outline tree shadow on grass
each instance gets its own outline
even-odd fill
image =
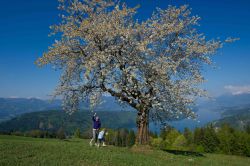
[[[206,156],[202,154],[202,153],[190,151],[175,150],[171,150],[165,149],[163,151],[176,155],[190,156],[197,157],[204,157]]]

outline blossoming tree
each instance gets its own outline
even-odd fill
[[[197,97],[205,95],[205,91],[199,88],[199,85],[204,82],[201,70],[205,64],[211,64],[210,56],[214,54],[217,49],[221,47],[223,43],[217,40],[206,40],[205,36],[197,32],[196,28],[199,17],[191,15],[189,8],[186,6],[177,7],[169,6],[166,10],[158,9],[153,13],[152,17],[144,21],[138,21],[134,18],[138,7],[131,8],[119,2],[104,0],[75,0],[71,1],[61,0],[59,7],[62,11],[61,20],[60,24],[52,26],[53,33],[60,35],[60,40],[56,41],[42,57],[38,59],[36,63],[40,66],[48,64],[63,71],[59,85],[55,92],[56,95],[63,95],[64,106],[65,110],[72,112],[77,110],[81,101],[88,99],[94,104],[98,102],[100,98],[103,94],[108,94],[114,97],[119,101],[132,107],[137,111],[137,144],[147,144],[149,139],[148,134],[149,120],[164,121],[170,119],[177,119],[181,117],[187,117],[191,118],[195,116],[190,108],[194,103]]]

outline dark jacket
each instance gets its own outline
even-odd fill
[[[101,128],[101,124],[100,119],[97,121],[96,122],[96,117],[94,115],[92,119],[93,121],[93,129],[100,129]]]

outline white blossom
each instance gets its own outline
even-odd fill
[[[151,115],[163,120],[167,119],[185,117],[194,117],[194,113],[189,109],[195,101],[197,97],[206,95],[204,90],[200,89],[200,84],[205,81],[201,73],[204,64],[211,64],[211,56],[222,46],[222,42],[217,40],[206,40],[205,36],[196,32],[196,27],[200,18],[197,16],[192,16],[190,11],[187,6],[176,7],[170,6],[165,10],[159,9],[147,20],[143,22],[136,21],[134,17],[138,7],[130,8],[116,1],[101,0],[101,1],[83,0],[66,1],[60,0],[60,5],[59,7],[63,14],[61,23],[50,27],[54,30],[51,34],[58,33],[62,34],[60,40],[56,41],[42,57],[37,60],[37,64],[41,66],[51,64],[62,70],[61,82],[57,89],[55,94],[64,96],[64,108],[73,111],[77,110],[77,105],[83,100],[90,99],[92,107],[99,102],[100,97],[103,93],[108,94],[133,107],[140,112],[148,111],[152,113]]]

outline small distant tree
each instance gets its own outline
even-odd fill
[[[203,140],[201,140],[202,145],[204,148],[205,152],[214,152],[218,150],[219,148],[219,144],[220,142],[215,132],[214,126],[210,125],[205,128],[204,136]]]
[[[128,146],[128,137],[129,133],[128,129],[122,129],[121,132],[122,147],[123,146],[125,147]]]
[[[89,129],[85,130],[81,133],[81,137],[84,139],[88,139],[92,138],[92,128],[87,128]]]
[[[187,141],[187,144],[189,144],[193,143],[193,133],[187,128],[185,128],[183,134]]]
[[[204,129],[202,128],[196,128],[194,132],[194,143],[198,145],[201,145],[204,138]]]
[[[151,145],[151,146],[161,149],[165,149],[166,148],[164,142],[164,140],[160,137],[156,138],[153,138],[150,143]]]
[[[163,128],[160,132],[160,139],[161,137],[164,141],[166,139],[167,131],[164,129]]]
[[[182,134],[177,137],[176,138],[173,143],[172,146],[173,148],[181,150],[182,149],[187,145],[187,140]]]
[[[190,9],[186,6],[177,7],[171,6],[164,10],[158,8],[150,18],[142,22],[136,21],[135,15],[138,7],[130,8],[124,3],[118,1],[102,0],[76,0],[72,1],[66,0],[60,0],[59,8],[62,10],[62,21],[57,25],[52,26],[53,34],[58,33],[62,37],[55,42],[43,56],[36,61],[39,66],[50,64],[54,67],[62,70],[61,82],[56,91],[55,95],[63,95],[64,109],[70,112],[77,110],[80,102],[86,99],[90,99],[92,106],[100,102],[100,97],[104,94],[109,94],[117,99],[123,104],[127,104],[137,110],[137,126],[138,130],[137,139],[137,144],[147,144],[149,139],[149,119],[162,122],[170,119],[191,118],[195,117],[194,112],[190,109],[197,97],[206,95],[204,90],[200,89],[200,84],[205,82],[201,72],[205,64],[211,64],[211,56],[222,46],[222,42],[218,40],[206,40],[205,36],[196,30],[200,18],[197,16],[192,16]]]
[[[135,140],[136,138],[134,130],[130,130],[129,132],[128,139],[128,146],[130,147],[134,145],[135,144]]]
[[[63,127],[60,127],[57,132],[57,138],[60,139],[65,139],[66,137],[66,135]]]
[[[173,145],[173,144],[177,138],[181,135],[177,130],[173,129],[169,131],[166,137],[166,141],[168,141],[168,143],[170,146]]]
[[[167,135],[173,128],[170,126],[165,126],[161,129],[160,133],[160,137],[164,140],[166,139]]]
[[[106,135],[105,140],[106,143],[110,145],[115,145],[116,137],[115,139],[116,136],[115,131],[111,129],[108,129],[108,135]]]
[[[16,132],[11,132],[11,135],[20,136],[24,136],[24,133],[23,133],[19,131],[14,131]]]
[[[81,133],[79,128],[77,128],[74,134],[74,137],[77,138],[81,138]]]
[[[120,129],[118,129],[115,134],[115,146],[121,146],[122,144],[121,132]]]
[[[235,130],[232,128],[227,124],[223,124],[219,130],[218,133],[218,137],[220,141],[220,148],[222,152],[228,154],[232,154],[233,148],[232,150],[232,145],[234,142],[234,136]]]
[[[32,137],[39,138],[43,138],[44,136],[43,131],[39,130],[31,130],[29,133],[30,136]]]
[[[231,150],[231,154],[238,155],[242,155],[249,156],[250,154],[250,137],[247,133],[240,131],[236,131],[233,135],[232,139]]]

